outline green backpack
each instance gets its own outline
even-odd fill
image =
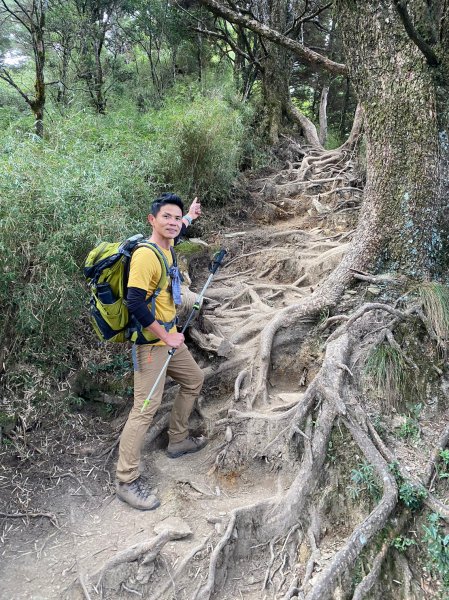
[[[90,299],[90,314],[92,325],[100,340],[112,342],[118,342],[135,341],[142,336],[141,327],[134,318],[130,316],[126,303],[127,285],[131,256],[133,251],[139,247],[147,247],[154,251],[161,264],[161,276],[156,289],[147,301],[154,315],[155,307],[155,299],[166,285],[169,274],[169,267],[165,257],[156,245],[146,240],[142,234],[137,234],[122,242],[102,242],[89,253],[85,262],[84,275],[88,282],[91,294]],[[158,341],[156,337],[145,331],[144,342]],[[176,266],[176,255],[171,247],[173,265]],[[160,323],[166,327],[173,327],[174,323]]]

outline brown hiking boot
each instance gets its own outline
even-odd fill
[[[203,436],[195,437],[189,436],[181,441],[176,443],[170,442],[167,448],[167,453],[170,458],[176,458],[185,454],[197,452],[206,446],[207,442],[207,438]]]
[[[141,476],[137,478],[137,479],[130,483],[116,482],[116,496],[121,500],[127,503],[134,508],[141,510],[153,510],[160,506],[160,502],[156,496],[152,492]]]

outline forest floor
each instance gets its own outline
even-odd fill
[[[264,202],[262,211],[254,204],[258,219],[236,222],[224,232],[211,234],[203,239],[213,247],[225,243],[229,250],[226,265],[218,272],[210,291],[211,302],[203,308],[206,320],[230,343],[227,359],[218,357],[213,351],[197,350],[199,364],[210,372],[192,425],[209,436],[209,445],[199,453],[170,460],[165,453],[166,432],[145,444],[141,469],[156,490],[162,504],[156,511],[138,512],[116,499],[114,492],[114,471],[117,449],[111,445],[124,418],[123,413],[111,423],[74,411],[70,431],[56,433],[40,430],[31,431],[16,452],[3,453],[0,487],[3,500],[0,516],[0,597],[9,600],[33,600],[105,598],[163,598],[192,599],[207,578],[211,553],[226,529],[232,509],[283,496],[296,475],[290,468],[272,469],[269,462],[248,455],[270,444],[270,439],[250,439],[261,435],[257,428],[234,429],[229,411],[257,410],[259,414],[276,415],[297,403],[321,365],[324,350],[315,339],[295,353],[274,348],[268,403],[253,407],[234,390],[234,382],[212,377],[216,366],[257,351],[257,333],[278,310],[307,296],[338,263],[347,248],[354,225],[360,193],[356,191],[346,203],[334,204],[328,209],[323,198],[315,204],[302,193],[290,194],[285,201]],[[287,561],[271,571],[273,549],[255,544],[251,561],[236,559],[225,583],[213,596],[224,600],[284,598],[293,568]],[[397,414],[383,424],[385,437],[411,473],[418,475],[425,469],[424,448],[433,447],[440,432],[433,421],[438,407],[429,408],[411,442],[407,445],[394,432],[406,425],[406,416]],[[355,502],[352,523],[347,522],[342,506],[336,508],[320,543],[320,555],[314,563],[311,579],[322,571],[328,559],[350,533],[358,516]],[[340,311],[378,297],[380,290],[374,285],[364,284],[362,292],[349,289],[341,300]],[[220,458],[235,436],[245,437],[237,452],[249,453],[234,462],[235,468],[220,469]],[[258,195],[265,186],[263,176],[248,182],[249,194]],[[311,551],[303,543],[297,550],[305,565]],[[156,543],[155,560],[141,560],[145,553]],[[206,270],[195,274],[193,289],[200,287]],[[382,406],[371,406],[372,414],[382,415]],[[336,505],[347,501],[336,495]],[[161,419],[168,413],[161,408]],[[133,550],[138,560],[131,560]]]

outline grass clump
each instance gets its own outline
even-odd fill
[[[415,378],[407,364],[404,353],[387,342],[381,342],[370,351],[366,360],[365,367],[365,372],[372,381],[379,396],[385,399],[386,403],[390,406],[395,406],[399,404],[401,399],[407,394],[411,384]]]
[[[418,287],[417,290],[422,305],[423,311],[428,321],[428,325],[436,338],[439,346],[442,347],[446,346],[449,335],[449,288],[441,283],[435,282],[425,282]]]

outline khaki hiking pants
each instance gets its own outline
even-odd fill
[[[139,466],[141,451],[145,435],[161,403],[165,381],[165,376],[161,378],[148,406],[141,413],[141,408],[164,364],[167,358],[168,352],[168,346],[137,345],[137,355],[138,370],[134,372],[134,404],[121,435],[119,450],[119,458],[117,468],[117,479],[122,482],[130,483],[139,477]],[[193,358],[184,343],[174,354],[170,360],[166,373],[181,385],[172,408],[168,432],[170,441],[175,443],[184,440],[189,434],[188,421],[196,399],[201,391],[204,379],[203,373]]]

